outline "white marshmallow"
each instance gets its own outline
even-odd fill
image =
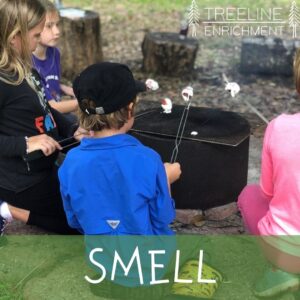
[[[172,103],[171,99],[167,98],[163,98],[165,99],[162,99],[161,103],[161,107],[162,107],[164,111],[162,112],[168,114],[172,112]]]
[[[159,85],[158,82],[152,79],[147,79],[145,83],[147,88],[148,89],[154,91],[158,90],[159,89]]]
[[[235,97],[240,91],[240,86],[235,82],[228,82],[225,87],[225,91],[226,90],[230,91],[232,97]]]
[[[190,86],[187,87],[182,90],[182,96],[185,102],[191,101],[190,100],[193,96],[193,88]]]

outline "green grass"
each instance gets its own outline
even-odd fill
[[[11,292],[7,286],[0,282],[0,300],[7,300],[16,299],[20,299],[18,295],[14,293]]]
[[[147,7],[151,7],[151,9],[156,9],[161,11],[180,10],[186,8],[190,4],[190,0],[164,0],[166,1],[158,0],[106,0],[102,0],[96,3],[92,0],[67,0],[63,2],[67,5],[72,5],[80,7],[92,7],[96,4],[98,6],[109,6],[113,7],[118,4],[124,5],[126,8],[130,8],[138,6],[139,7],[143,6]]]
[[[87,7],[92,8],[96,5],[101,7],[102,6],[109,6],[113,7],[119,4],[132,9],[136,7],[160,11],[165,11],[179,10],[183,11],[191,5],[192,0],[102,0],[98,1],[88,0],[66,0],[62,2],[66,5],[75,6],[85,8]],[[291,0],[259,0],[246,2],[245,0],[198,0],[196,2],[200,10],[201,9],[211,7],[234,7],[254,9],[259,8],[270,8],[279,7],[283,8],[288,9],[291,3]]]
[[[75,236],[7,236],[7,243],[1,250],[0,273],[0,300],[51,299],[77,300],[86,299],[93,300],[100,299],[91,293],[90,286],[84,278],[85,275],[91,276],[94,272],[84,259],[84,251],[85,247],[83,237]],[[222,236],[178,235],[175,242],[174,237],[167,237],[161,238],[155,237],[97,236],[85,238],[86,243],[92,248],[104,247],[104,252],[111,251],[111,259],[115,250],[122,255],[123,260],[128,262],[135,248],[139,246],[142,260],[142,266],[148,265],[148,249],[163,249],[172,254],[175,248],[181,250],[181,257],[198,259],[200,249],[204,251],[208,263],[222,273],[226,282],[220,286],[218,299],[231,300],[240,299],[255,300],[251,291],[252,284],[264,271],[266,264],[255,237],[239,236]],[[131,299],[123,293],[129,290],[115,285],[113,294],[123,295],[117,299]],[[170,290],[175,274],[175,263],[173,259],[169,266],[171,272],[170,283],[166,288]],[[141,299],[147,300],[151,297],[141,290]],[[112,265],[108,264],[106,268],[109,274]],[[148,271],[144,277],[150,279]],[[108,295],[112,297],[111,292],[107,291]],[[197,274],[194,268],[193,276]],[[104,286],[99,285],[100,290]],[[98,259],[102,259],[102,254]],[[146,267],[145,271],[150,269]]]

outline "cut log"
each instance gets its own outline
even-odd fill
[[[191,38],[187,38],[181,39],[178,33],[162,32],[155,32],[151,33],[147,33],[142,44],[143,60],[143,71],[150,73],[172,76],[181,76],[192,72],[194,68],[194,64],[198,48],[198,40]]]
[[[101,37],[101,27],[99,14],[93,11],[84,11],[85,13],[83,17],[67,16],[65,11],[61,17],[61,35],[59,47],[61,51],[61,61],[62,75],[72,81],[83,69],[89,65],[103,60]]]
[[[297,48],[299,48],[299,41],[295,40],[283,39],[279,38],[269,37],[259,36],[261,37],[248,37],[243,39],[242,44],[241,58],[240,71],[246,74],[259,74],[274,75],[293,76],[293,59]]]

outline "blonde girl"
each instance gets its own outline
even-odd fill
[[[13,219],[18,219],[28,224],[37,225],[59,233],[72,233],[67,224],[61,201],[55,163],[57,154],[61,147],[57,140],[61,137],[72,136],[74,131],[71,127],[69,122],[62,117],[57,111],[49,107],[44,97],[44,92],[39,75],[32,70],[31,53],[35,50],[45,23],[45,10],[42,4],[37,0],[0,0],[0,120],[0,235],[4,232],[5,225]],[[43,155],[29,163],[29,157],[38,149]]]

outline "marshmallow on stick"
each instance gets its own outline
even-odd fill
[[[229,81],[226,75],[223,72],[222,76],[225,83],[225,90],[230,91],[231,96],[234,98],[240,91],[240,86],[235,82],[229,82]],[[244,103],[260,118],[267,124],[269,123],[268,119],[261,113],[251,104],[244,98],[243,99]]]
[[[165,99],[162,99],[161,104],[162,109],[163,107],[163,113],[164,113],[168,114],[172,112],[172,103],[171,99],[167,98],[163,98]]]
[[[145,83],[147,88],[147,90],[155,91],[159,89],[159,85],[158,82],[152,79],[147,79]]]
[[[189,102],[193,96],[193,88],[190,86],[188,86],[182,90],[182,96],[185,102]]]
[[[231,97],[235,98],[234,97],[240,92],[240,86],[235,82],[228,82],[227,84],[226,82],[225,90],[230,91]]]

